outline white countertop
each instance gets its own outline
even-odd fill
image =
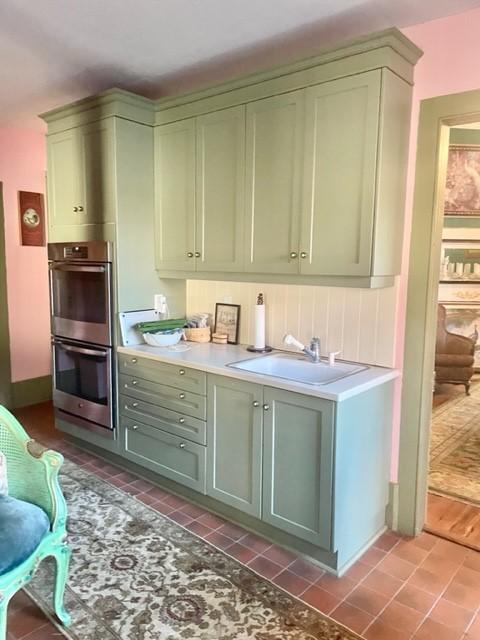
[[[303,394],[335,401],[341,401],[396,378],[400,375],[397,370],[382,367],[370,366],[365,370],[328,384],[316,385],[307,384],[272,376],[248,372],[243,370],[232,368],[226,365],[236,362],[262,356],[264,354],[256,354],[248,352],[244,345],[221,345],[210,343],[198,343],[188,342],[189,349],[185,351],[174,351],[168,347],[153,347],[146,345],[127,347],[118,347],[117,352],[124,354],[146,358],[176,365],[180,365],[209,373],[221,375]]]

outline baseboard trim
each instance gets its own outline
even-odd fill
[[[52,375],[39,377],[11,383],[11,396],[13,408],[18,408],[51,400],[52,396]]]
[[[388,528],[397,532],[398,528],[398,517],[399,503],[398,499],[399,487],[398,483],[390,482],[389,485],[389,502],[386,509],[386,521]]]

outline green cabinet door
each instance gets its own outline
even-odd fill
[[[298,241],[301,193],[301,175],[303,160],[303,149],[304,91],[301,90],[253,102],[247,105],[246,142],[246,232],[245,269],[250,272],[267,273],[298,273]]]
[[[370,276],[371,268],[375,198],[376,164],[380,103],[381,71],[377,70],[325,83],[306,89],[305,159],[303,216],[302,220],[300,269],[302,274],[311,274],[349,276]]]
[[[263,472],[263,502],[262,519],[268,523],[300,538],[327,549],[331,549],[334,424],[334,402],[264,387],[264,449]]]
[[[262,467],[262,386],[220,376],[208,375],[207,416],[207,494],[231,506],[256,517],[261,517]]]
[[[109,118],[87,125],[78,128],[78,132],[82,166],[83,184],[82,207],[83,207],[83,222],[91,224],[113,222],[115,221],[115,197],[114,156],[115,152],[114,145],[114,124],[113,119]]]
[[[74,128],[59,133],[51,134],[47,137],[48,179],[48,210],[50,226],[81,224],[85,219],[82,201],[84,188],[83,183],[83,175],[78,130]],[[80,206],[83,210],[79,211]]]
[[[243,271],[244,187],[245,157],[245,107],[242,105],[198,117],[196,125],[196,176],[196,271]]]
[[[156,263],[157,269],[169,269],[183,271],[193,271],[195,266],[195,120],[194,118],[157,127],[155,131],[155,177]]]

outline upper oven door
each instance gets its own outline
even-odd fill
[[[60,261],[49,263],[50,275],[51,317],[52,334],[60,336],[103,345],[112,345],[111,326],[111,294],[110,287],[111,267],[110,263],[94,264],[80,264]]]

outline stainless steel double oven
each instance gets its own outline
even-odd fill
[[[86,242],[82,243],[52,243],[48,245],[53,365],[53,400],[57,416],[66,421],[107,436],[113,436],[114,424],[113,397],[112,300],[112,248],[109,242]]]

